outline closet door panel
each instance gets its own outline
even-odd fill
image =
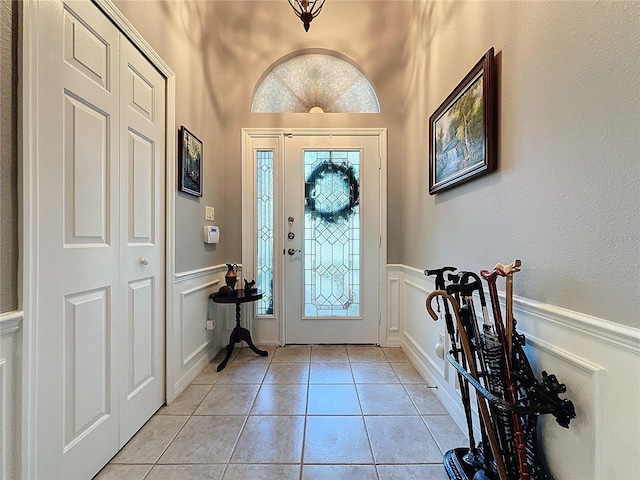
[[[129,217],[129,223],[127,227],[129,245],[153,245],[155,241],[155,209],[154,194],[157,187],[154,183],[155,178],[154,163],[154,153],[155,143],[151,140],[142,136],[137,132],[129,130],[127,133],[128,137],[128,157],[129,196],[130,200],[128,213]]]
[[[106,340],[110,329],[110,318],[108,314],[109,291],[105,288],[67,296],[65,304],[65,322],[64,326],[65,356],[64,388],[65,402],[65,445],[72,445],[93,429],[99,428],[100,423],[107,420],[112,410],[109,381],[111,377],[109,363],[111,352],[110,346]]]
[[[64,205],[65,246],[82,247],[108,246],[111,241],[110,231],[111,217],[109,209],[110,201],[111,174],[109,152],[109,116],[94,105],[90,105],[68,93],[64,97]]]
[[[120,188],[119,135],[120,86],[118,81],[120,38],[118,30],[91,2],[39,2],[28,7],[36,9],[37,47],[37,116],[33,119],[37,144],[34,174],[36,181],[35,225],[37,274],[36,311],[32,313],[36,348],[28,354],[34,358],[36,478],[91,478],[117,452],[119,423],[117,378],[118,374],[117,332],[123,328],[125,321],[117,314],[121,299],[119,271],[119,192]]]
[[[120,183],[121,247],[121,277],[127,282],[123,315],[129,321],[121,344],[126,345],[122,359],[126,366],[126,375],[121,379],[120,410],[121,419],[120,446],[124,445],[132,436],[165,401],[164,295],[164,235],[165,107],[165,80],[140,53],[128,42],[122,42],[120,54],[121,101],[120,106],[120,151],[121,173]]]

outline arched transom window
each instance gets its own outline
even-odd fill
[[[355,63],[333,52],[304,51],[286,57],[277,62],[266,71],[256,89],[250,111],[256,113],[380,113],[380,106],[374,87],[361,70]]]

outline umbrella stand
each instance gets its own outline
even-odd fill
[[[456,333],[448,329],[453,347],[446,355],[447,360],[456,369],[465,408],[470,407],[470,388],[476,389],[482,441],[476,448],[456,448],[445,452],[443,464],[450,480],[481,480],[490,478],[504,480],[553,480],[539,446],[537,430],[537,419],[540,414],[552,414],[559,425],[568,428],[571,419],[575,418],[575,408],[570,400],[560,398],[559,394],[565,393],[566,389],[555,376],[543,371],[541,381],[536,379],[523,348],[526,337],[516,332],[513,316],[513,284],[508,277],[520,269],[520,261],[510,265],[498,264],[492,272],[482,270],[481,275],[487,279],[494,317],[492,322],[487,311],[480,277],[470,272],[461,272],[447,275],[451,283],[443,290],[439,288],[428,296],[426,306],[429,315],[436,321],[438,317],[432,306],[433,298],[437,301],[439,312],[441,296],[447,322],[452,325],[455,316]],[[502,321],[498,301],[496,282],[498,276],[507,276],[506,330]],[[480,333],[473,303],[475,292],[479,296],[483,318],[483,327]],[[445,269],[437,275],[436,287],[443,287]],[[475,467],[467,460],[472,450],[477,460]],[[471,419],[466,419],[471,432],[473,428]]]

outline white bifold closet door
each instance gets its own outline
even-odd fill
[[[164,236],[165,80],[92,2],[38,2],[36,21],[39,34],[37,46],[37,133],[37,213],[37,310],[34,314],[36,352],[28,352],[35,361],[36,478],[91,478],[164,403],[165,380],[164,291]]]

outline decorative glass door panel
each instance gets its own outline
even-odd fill
[[[264,293],[263,298],[256,302],[256,315],[272,315],[274,311],[274,260],[273,256],[274,250],[274,150],[256,150],[256,172],[257,194],[256,206],[257,213],[256,217],[257,223],[256,229],[257,233],[256,243],[257,249],[257,288]]]
[[[305,198],[304,230],[304,317],[345,317],[360,316],[360,225],[359,204],[360,168],[360,151],[304,151]]]

